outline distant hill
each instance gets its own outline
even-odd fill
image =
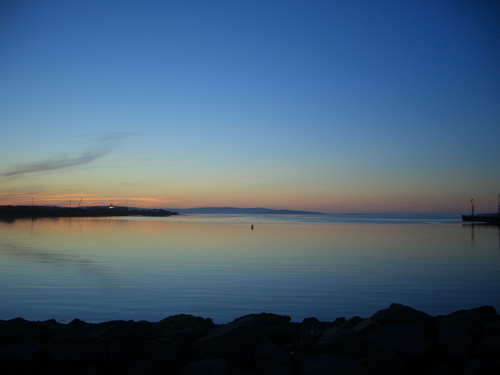
[[[177,208],[165,208],[165,210],[173,212],[188,214],[237,214],[260,215],[266,215],[270,214],[279,215],[322,215],[322,213],[317,212],[305,211],[285,210],[281,210],[262,208],[246,208],[224,207],[202,207],[198,208],[189,208],[185,209]]]

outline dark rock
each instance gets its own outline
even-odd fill
[[[166,337],[167,337],[175,341],[188,344],[202,338],[207,335],[210,331],[210,329],[203,327],[192,327],[190,328],[176,329],[166,333]]]
[[[350,329],[338,328],[333,327],[326,330],[317,343],[312,349],[316,352],[324,352],[332,354],[341,354],[354,356],[360,354],[360,350],[358,346],[358,335]]]
[[[0,321],[0,345],[12,344],[16,344],[30,342],[38,342],[39,340],[38,330],[36,324],[36,323],[25,320],[21,318],[17,318],[7,321]]]
[[[399,304],[391,304],[389,308],[381,310],[371,317],[373,321],[383,325],[392,324],[400,324],[405,325],[421,321],[425,321],[430,319],[430,315],[407,306]]]
[[[246,318],[247,317],[256,317],[260,319],[268,326],[280,326],[287,325],[291,320],[291,316],[273,314],[269,313],[261,313],[259,314],[252,314],[241,318],[235,319],[235,321]]]
[[[338,375],[368,375],[369,373],[368,369],[363,365],[364,361],[362,357],[342,356],[327,354],[318,354],[313,356],[312,356],[306,360],[301,364],[299,374],[302,375],[329,375],[333,374]]]
[[[275,343],[280,343],[284,345],[290,341],[290,336],[291,328],[295,325],[292,323],[290,323],[292,317],[288,316],[274,314],[264,313],[253,315],[261,318],[264,324],[263,327],[263,334]]]
[[[121,340],[125,338],[129,335],[131,328],[135,323],[134,321],[114,321],[109,324],[103,327],[102,329],[97,335],[99,338],[108,340],[113,341]]]
[[[338,326],[338,327],[343,325],[347,322],[346,321],[345,317],[338,317],[340,318],[336,318],[335,321],[331,322],[332,326]]]
[[[111,341],[130,340],[136,341],[157,339],[158,338],[164,337],[169,333],[168,327],[162,324],[143,321],[136,322],[132,321],[118,321],[98,333],[98,337]]]
[[[498,355],[500,358],[500,337],[486,337],[479,342],[477,347],[476,354],[481,355],[479,356],[488,355]]]
[[[42,375],[67,375],[72,374],[75,370],[75,368],[59,363],[60,364],[56,364],[45,367],[40,373]]]
[[[476,309],[468,310],[463,310],[444,316],[436,318],[437,339],[440,350],[443,354],[455,360],[462,361],[466,361],[470,355],[473,337],[478,336],[484,323],[496,320],[498,315],[493,307],[489,306],[485,306]]]
[[[77,369],[73,372],[72,371],[72,375],[104,375],[107,373],[106,370],[96,365],[96,364],[91,363],[84,365],[84,366]]]
[[[498,321],[499,316],[495,308],[492,306],[485,305],[480,307],[468,310],[462,310],[454,314],[462,313],[460,312],[468,313],[472,314],[474,318],[475,319],[482,322],[491,322]]]
[[[368,356],[367,361],[370,368],[374,375],[384,375],[389,374],[398,375],[396,374],[404,375],[408,374],[407,370],[401,361],[396,354],[388,348],[383,346],[378,345],[373,347]]]
[[[290,317],[264,313],[245,316],[225,325],[216,325],[209,319],[182,314],[169,317],[157,323],[126,321],[115,321],[93,324],[76,319],[67,324],[61,324],[53,320],[32,322],[19,318],[0,322],[0,374],[38,373],[43,374],[158,374],[178,373],[183,374],[279,375],[304,374],[406,374],[479,374],[500,373],[500,319],[495,309],[488,306],[432,318],[426,314],[406,306],[394,304],[369,318],[338,319],[333,322],[321,322],[315,318],[307,318],[301,323],[290,323]]]
[[[76,318],[77,319],[73,319],[68,325],[76,330],[80,330],[86,327],[87,325],[87,323],[81,320]]]
[[[122,374],[147,373],[154,374],[172,370],[177,365],[178,349],[176,343],[170,339],[160,338],[160,339],[145,341],[124,341],[116,342],[110,345],[110,366],[113,371]]]
[[[63,336],[72,335],[75,331],[71,326],[59,323],[54,320],[47,320],[49,321],[36,322],[36,328],[40,342],[45,342],[59,336]]]
[[[298,335],[305,337],[318,337],[323,334],[326,329],[328,325],[322,322],[315,318],[306,318],[298,327]]]
[[[195,344],[195,350],[204,358],[226,358],[236,360],[240,359],[247,363],[250,362],[257,341],[263,338],[262,328],[263,324],[259,318],[249,316],[218,327],[213,330],[206,336],[199,340]]]
[[[178,372],[179,375],[223,375],[227,374],[227,363],[226,359],[205,359],[199,361],[193,362],[181,368]]]
[[[454,375],[457,373],[443,364],[439,362],[434,361],[429,365],[427,367],[423,373],[423,375]]]
[[[0,346],[0,374],[14,374],[34,372],[40,366],[41,362],[40,349],[42,344],[36,343],[26,343],[24,344],[16,344]]]
[[[420,361],[431,347],[431,340],[425,334],[425,325],[421,323],[415,323],[417,324],[403,325],[390,325],[378,327],[366,335],[366,338],[376,344],[385,346],[404,358],[416,362]]]
[[[500,319],[496,318],[498,319],[496,319],[492,321],[486,321],[483,323],[482,330],[482,336],[485,337],[500,337]]]
[[[160,321],[159,323],[168,325],[174,329],[182,329],[198,327],[210,327],[210,328],[214,326],[212,319],[208,318],[199,317],[187,314],[180,314],[178,315],[170,316]]]
[[[103,344],[97,340],[85,335],[76,334],[71,336],[59,336],[43,344],[42,351],[49,360],[56,362],[78,362],[101,361],[105,359],[107,354],[106,350]]]
[[[364,319],[358,316],[355,316],[346,321],[342,324],[339,326],[345,329],[351,329],[363,321]],[[336,326],[338,325],[333,325]]]
[[[258,343],[255,352],[255,361],[257,370],[262,374],[292,374],[294,373],[292,369],[286,352],[272,343],[269,339],[265,338]]]
[[[321,323],[317,318],[313,317],[308,317],[310,318],[306,318],[302,321],[302,325],[307,326],[317,326],[321,324]]]
[[[480,374],[484,374],[499,375],[499,369],[494,367],[486,361],[482,359],[478,359],[474,358],[476,359],[469,360],[466,365],[464,369],[463,373],[467,375]]]
[[[478,344],[476,349],[475,354],[482,359],[485,360],[500,374],[500,337],[486,337],[481,340]]]
[[[218,327],[214,329],[206,336],[194,343],[196,350],[202,358],[226,358],[231,361],[241,363],[247,365],[252,361],[255,348],[258,341],[266,336],[272,335],[275,330],[288,322],[291,318],[268,314],[261,314],[257,315],[250,315],[237,319],[230,323]]]
[[[353,332],[357,333],[361,335],[362,335],[372,330],[377,327],[377,326],[372,319],[368,318],[363,320],[356,325],[352,328]]]
[[[0,321],[0,345],[5,344],[11,344],[31,342],[42,342],[61,334],[72,331],[67,326],[56,322],[55,320],[39,321],[34,322],[25,320],[21,318],[16,318],[8,321]]]
[[[471,347],[471,337],[469,325],[465,322],[456,321],[452,319],[440,319],[437,324],[437,340],[439,348],[444,355],[459,361],[465,361],[469,358]]]

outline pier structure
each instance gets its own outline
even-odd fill
[[[474,205],[475,207],[475,200],[471,198],[471,215],[462,215],[462,222],[469,222],[483,224],[487,224],[500,225],[500,195],[499,193],[498,211],[497,213],[485,214],[475,214]]]

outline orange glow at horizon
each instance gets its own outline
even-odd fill
[[[386,213],[404,212],[408,213],[439,212],[443,213],[468,212],[470,205],[470,198],[465,199],[460,194],[448,195],[438,201],[422,207],[421,203],[425,197],[425,192],[413,193],[402,193],[378,192],[369,194],[362,191],[349,192],[344,189],[339,189],[333,193],[318,189],[312,195],[302,191],[283,191],[280,195],[275,191],[267,192],[263,191],[253,194],[249,191],[239,192],[233,195],[211,191],[198,192],[194,191],[171,191],[178,199],[163,197],[154,191],[148,191],[144,194],[137,196],[123,192],[119,194],[101,194],[97,193],[75,194],[49,192],[36,194],[31,194],[27,192],[11,193],[0,193],[0,205],[52,205],[65,207],[108,206],[111,201],[116,206],[146,208],[166,208],[229,207],[247,208],[260,207],[272,209],[282,209],[312,211],[326,213],[369,213],[373,212]],[[478,209],[487,212],[486,202]],[[437,191],[434,196],[444,196]]]
[[[116,206],[123,206],[147,208],[160,208],[166,205],[175,203],[175,200],[161,199],[146,197],[107,196],[98,196],[90,194],[77,196],[68,194],[48,195],[43,195],[37,196],[24,193],[19,193],[15,194],[0,194],[0,205],[46,205],[67,206],[71,205],[72,207],[85,206],[109,205],[111,201]]]

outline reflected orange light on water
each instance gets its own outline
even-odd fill
[[[358,257],[364,261],[371,258],[386,258],[412,255],[416,257],[427,256],[430,249],[421,246],[414,227],[406,225],[374,225],[327,223],[227,222],[199,222],[183,216],[174,216],[158,219],[150,218],[65,218],[46,220],[25,221],[23,226],[30,226],[32,234],[42,240],[58,237],[66,238],[69,247],[73,244],[85,244],[91,253],[97,248],[102,255],[116,255],[136,252],[139,248],[143,257],[154,256],[159,253],[176,253],[182,256],[189,254],[210,254],[210,256],[243,256],[247,253],[266,259],[285,259],[308,254],[312,258],[331,257],[333,253],[337,257]],[[454,246],[464,240],[461,236],[454,239],[448,235],[446,225],[434,226],[420,225],[417,232],[440,244],[442,251],[452,254]]]
[[[499,239],[498,229],[475,228],[475,241],[471,245],[471,228],[453,224],[417,224],[306,223],[270,221],[266,218],[238,217],[227,216],[215,218],[187,216],[160,218],[124,217],[116,218],[71,218],[0,221],[0,255],[4,272],[0,276],[5,286],[1,301],[18,301],[2,307],[9,317],[22,315],[36,319],[54,317],[54,307],[66,319],[77,317],[99,321],[113,319],[160,319],[169,314],[192,313],[227,321],[248,313],[266,311],[293,315],[297,319],[314,316],[330,319],[347,314],[372,312],[393,302],[412,305],[425,311],[455,310],[468,304],[483,303],[498,295]]]

